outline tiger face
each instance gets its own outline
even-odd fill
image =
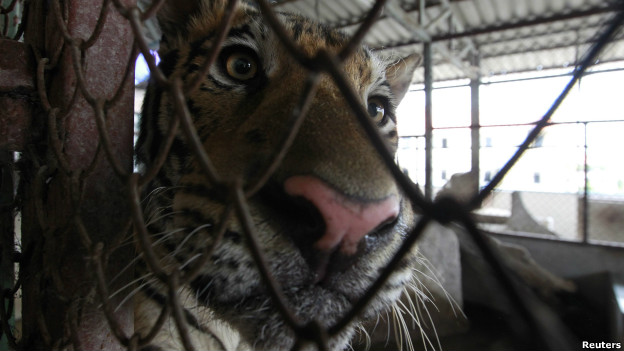
[[[184,133],[178,131],[161,171],[144,189],[144,210],[152,237],[153,247],[165,271],[187,272],[205,248],[214,246],[206,263],[178,292],[193,337],[199,345],[216,345],[221,348],[290,349],[295,343],[295,333],[287,326],[261,277],[249,247],[242,221],[230,210],[225,184],[238,183],[246,190],[253,187],[265,173],[291,129],[311,79],[310,70],[295,61],[256,9],[242,4],[235,10],[232,25],[215,61],[197,89],[185,95],[185,103],[203,148],[224,184],[213,182],[208,178]],[[325,328],[339,320],[367,290],[400,245],[412,222],[411,208],[349,107],[339,88],[328,74],[319,74],[313,99],[304,104],[308,109],[286,154],[265,183],[247,201],[257,238],[273,276],[294,316],[303,323],[318,321]],[[179,77],[185,83],[197,78],[225,15],[226,1],[166,1],[158,16],[163,33],[159,68],[168,78]],[[389,63],[366,48],[360,48],[343,63],[342,69],[392,152],[397,146],[395,107],[405,94],[417,62],[415,56]],[[174,96],[152,79],[147,89],[137,146],[137,163],[146,170],[156,162],[159,149],[176,115]],[[348,42],[348,36],[296,15],[278,14],[279,20],[297,45],[311,58],[322,50],[335,55]],[[149,330],[166,298],[168,289],[143,265],[139,265],[142,280],[135,324],[138,330]],[[396,300],[411,275],[408,259],[366,309],[366,317],[374,316]],[[165,327],[152,343],[164,348],[181,347],[176,332]],[[343,349],[353,335],[353,325],[329,340],[331,349]],[[236,341],[225,341],[216,329],[236,334]]]

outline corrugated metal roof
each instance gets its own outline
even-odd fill
[[[591,44],[600,29],[618,9],[624,7],[624,0],[421,0],[393,0],[389,0],[380,18],[372,28],[364,40],[366,45],[387,55],[404,56],[413,53],[422,53],[424,40],[433,41],[433,81],[443,81],[467,78],[479,71],[482,76],[497,76],[520,72],[572,67]],[[276,10],[299,13],[350,33],[355,32],[373,4],[375,0],[278,0],[272,1]],[[620,30],[612,44],[600,57],[601,62],[622,61],[624,66],[624,30]],[[146,35],[155,48],[160,36],[152,20],[146,23]],[[423,83],[423,68],[414,75],[414,83]],[[474,56],[480,56],[479,70],[469,64]],[[139,0],[139,5],[149,3],[149,0]]]
[[[386,10],[365,39],[365,43],[370,47],[390,55],[404,55],[415,52],[422,52],[423,42],[429,38],[434,44],[434,81],[468,78],[476,70],[468,64],[471,56],[478,55],[480,59],[480,71],[483,76],[488,76],[573,66],[591,43],[602,26],[622,5],[623,1],[577,0],[427,0],[421,6],[420,0],[390,0],[389,5],[394,7],[395,11]],[[296,12],[316,19],[331,26],[338,27],[349,33],[354,32],[372,5],[372,0],[283,0],[274,2],[274,6],[281,11]],[[600,62],[624,61],[624,31],[620,30],[609,49],[601,55]],[[422,70],[415,75],[415,82],[423,82]],[[429,37],[424,39],[423,32]]]

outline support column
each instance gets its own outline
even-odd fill
[[[471,148],[472,152],[471,159],[471,176],[472,180],[470,183],[473,188],[471,191],[474,194],[478,193],[480,186],[480,110],[479,106],[480,100],[479,92],[481,81],[480,72],[477,76],[470,81],[471,101]],[[480,56],[478,53],[471,56],[471,65],[474,67],[480,68]]]
[[[432,165],[433,160],[432,157],[433,138],[432,111],[432,85],[433,81],[432,74],[432,45],[429,41],[424,44],[424,67],[425,89],[425,192],[425,198],[431,200],[433,196],[432,171],[433,170]]]
[[[96,292],[94,256],[95,248],[102,244],[106,285],[111,295],[133,280],[133,270],[129,264],[134,256],[134,249],[123,242],[128,231],[129,213],[124,182],[114,171],[105,155],[96,123],[96,110],[101,111],[111,148],[121,168],[130,173],[132,168],[134,82],[133,74],[124,75],[127,66],[133,63],[133,34],[129,22],[119,14],[111,2],[70,0],[61,2],[49,1],[29,1],[25,40],[37,55],[33,70],[38,72],[39,105],[33,117],[27,140],[21,143],[30,146],[24,156],[22,200],[22,227],[24,258],[20,266],[20,274],[23,279],[23,331],[21,349],[36,350],[64,349],[68,348],[90,350],[126,350],[112,331],[101,307],[103,299],[111,306],[118,329],[128,337],[134,332],[132,306],[124,302],[122,296],[100,298]],[[136,0],[122,0],[127,7]]]

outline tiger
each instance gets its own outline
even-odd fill
[[[247,199],[248,209],[267,267],[294,316],[304,324],[315,322],[323,329],[334,325],[362,297],[388,263],[414,225],[414,210],[352,111],[336,82],[326,72],[321,74],[307,113],[280,163],[260,189]],[[199,87],[183,97],[201,146],[221,180],[237,180],[245,190],[258,183],[291,127],[293,116],[297,114],[311,72],[292,56],[256,5],[239,1],[215,60],[203,77],[198,77],[218,35],[220,24],[229,13],[227,0],[164,1],[156,17],[162,32],[158,67],[167,78],[177,77],[184,84],[200,78]],[[289,350],[301,342],[283,317],[259,271],[241,220],[236,214],[224,216],[231,208],[222,187],[208,177],[196,152],[180,126],[159,172],[142,188],[142,207],[153,251],[163,272],[185,274],[190,269],[199,271],[176,292],[191,344],[199,350]],[[361,44],[340,66],[390,152],[396,153],[398,141],[396,107],[406,94],[420,57],[412,55],[398,59],[384,57]],[[142,173],[154,166],[178,111],[169,89],[151,77],[146,90],[136,145],[136,162]],[[295,44],[310,58],[322,51],[336,56],[351,39],[345,33],[296,14],[276,12],[277,19]],[[379,315],[395,302],[410,279],[412,255],[407,255],[364,312],[328,340],[326,347],[334,351],[347,348],[360,322]],[[146,337],[170,298],[168,288],[143,259],[136,267],[140,281],[135,298],[135,331]],[[176,350],[186,348],[174,318],[170,316],[144,350]],[[205,247],[211,247],[210,256],[200,268],[192,268]],[[307,340],[304,348],[315,349],[319,346]]]

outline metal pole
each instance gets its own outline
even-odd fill
[[[471,101],[471,148],[472,152],[471,161],[471,177],[473,177],[473,182],[470,184],[475,188],[471,189],[474,194],[478,193],[479,189],[480,173],[480,111],[479,106],[480,98],[479,94],[480,84],[480,74],[478,74],[476,78],[470,80]],[[480,66],[480,57],[478,53],[472,56],[471,61],[471,66],[479,68]]]
[[[123,182],[116,174],[100,148],[94,103],[88,101],[80,85],[76,67],[81,66],[84,87],[94,98],[104,102],[100,108],[105,114],[108,137],[118,161],[129,174],[132,169],[133,115],[134,92],[133,75],[124,76],[132,51],[132,30],[130,24],[113,7],[112,3],[71,0],[57,4],[39,1],[30,2],[25,41],[46,60],[35,63],[46,70],[39,78],[46,81],[39,87],[51,109],[32,117],[44,125],[57,127],[44,130],[45,134],[31,133],[29,143],[36,145],[28,155],[36,161],[29,163],[30,170],[25,181],[22,217],[23,248],[29,248],[31,255],[20,265],[20,273],[23,278],[23,332],[21,341],[24,349],[48,349],[64,347],[69,337],[74,349],[96,350],[125,350],[112,332],[101,308],[101,300],[95,293],[95,278],[91,252],[96,244],[102,243],[106,252],[106,279],[117,278],[107,286],[113,293],[133,280],[133,271],[127,267],[134,254],[131,246],[119,245],[127,229],[129,214]],[[122,297],[109,299],[106,295],[107,303],[119,308],[115,313],[117,325],[129,336],[133,331],[132,305],[122,303]],[[73,43],[64,38],[59,18],[65,15],[66,32],[77,42],[94,36],[88,45],[78,46],[80,62],[75,62]],[[84,241],[80,229],[87,231],[91,243]],[[124,6],[134,5],[136,0],[123,0]],[[52,141],[58,142],[60,151],[56,152]],[[63,158],[64,162],[46,162]],[[101,6],[109,6],[108,11],[102,11]],[[99,22],[105,24],[96,31]],[[54,69],[45,69],[50,64]],[[34,140],[41,135],[43,140]],[[79,217],[83,226],[78,226]]]
[[[14,194],[13,161],[13,153],[5,150],[0,150],[0,288],[4,291],[12,291],[14,286],[14,264],[13,260],[14,254],[15,239],[14,226]],[[9,326],[14,327],[14,316],[13,311],[8,310],[8,306],[13,303],[13,296],[5,293],[1,300],[0,307],[7,311],[6,318]],[[0,333],[0,350],[6,350],[10,349],[12,341],[8,340],[13,337],[4,333]]]
[[[589,198],[589,181],[588,174],[589,170],[588,161],[588,149],[587,136],[588,122],[584,122],[584,188],[582,211],[582,242],[587,244],[589,237],[588,229],[589,213]]]
[[[433,196],[432,171],[432,156],[433,138],[432,109],[432,85],[433,81],[432,76],[432,44],[427,41],[424,45],[424,66],[425,88],[425,198],[431,200]]]

